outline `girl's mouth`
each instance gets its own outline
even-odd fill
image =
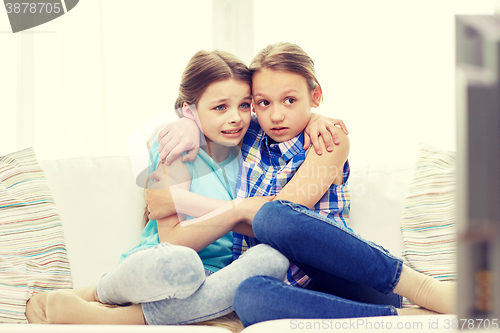
[[[240,129],[228,130],[222,131],[222,133],[226,136],[235,137],[239,136],[242,130],[242,128],[238,128]]]
[[[286,127],[273,127],[271,130],[274,134],[279,135],[283,134],[289,129]]]

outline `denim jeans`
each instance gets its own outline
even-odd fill
[[[402,268],[402,261],[392,255],[382,247],[364,239],[330,219],[323,217],[304,206],[285,201],[276,200],[265,204],[254,217],[253,230],[259,241],[270,245],[282,253],[308,275],[314,282],[313,290],[291,287],[278,280],[262,277],[255,277],[244,282],[237,290],[234,301],[234,308],[243,323],[247,326],[260,321],[288,318],[338,318],[368,316],[393,315],[397,314],[395,307],[401,307],[401,297],[391,292],[399,280]]]
[[[141,303],[144,316],[148,324],[157,325],[189,324],[208,320],[222,316],[232,311],[234,294],[239,284],[248,278],[261,275],[269,276],[283,280],[289,265],[288,259],[271,247],[265,244],[260,244],[248,250],[236,261],[205,278],[205,271],[199,257],[195,251],[189,248],[166,243],[162,243],[156,247],[138,251],[127,258],[112,271],[102,277],[98,285],[98,297],[103,303],[125,305],[131,303]]]

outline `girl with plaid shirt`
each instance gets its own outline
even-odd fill
[[[302,149],[303,131],[310,118],[312,108],[319,106],[323,93],[315,74],[313,61],[299,46],[288,43],[279,43],[267,47],[256,56],[251,64],[253,105],[258,121],[253,118],[242,145],[243,160],[238,183],[238,197],[276,195],[272,202],[255,204],[252,225],[256,239],[234,234],[233,256],[237,257],[241,252],[259,242],[269,244],[284,254],[292,263],[285,282],[269,277],[252,277],[243,282],[237,290],[234,300],[234,308],[245,326],[262,321],[286,318],[335,318],[427,313],[453,313],[456,294],[455,283],[439,281],[419,273],[404,265],[400,259],[392,255],[383,248],[362,238],[348,227],[349,197],[346,185],[349,173],[347,158],[349,150],[349,139],[340,132],[340,144],[330,153],[319,155],[313,150]],[[401,295],[408,298],[426,309],[401,309]]]

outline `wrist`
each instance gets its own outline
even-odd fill
[[[244,220],[244,215],[239,206],[238,208],[237,201],[238,199],[234,200],[233,200],[229,203],[231,206],[231,210],[230,208],[229,212],[231,215],[230,222],[231,220],[232,226],[232,227],[236,226],[238,223]]]

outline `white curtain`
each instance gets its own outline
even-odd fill
[[[164,112],[171,112],[176,99],[181,73],[190,58],[198,49],[212,49],[212,2],[204,0],[180,2],[157,0],[142,1],[120,0],[80,1],[76,7],[62,17],[27,31],[14,34],[0,34],[1,52],[0,70],[2,83],[1,102],[1,129],[0,154],[32,146],[40,159],[81,156],[114,155],[128,155],[128,135],[140,124]],[[10,30],[9,26],[2,21],[2,30]]]
[[[60,18],[24,32],[12,34],[6,14],[0,10],[0,155],[32,145],[40,159],[96,155],[128,155],[128,135],[140,124],[163,113],[172,111],[182,71],[189,59],[197,50],[219,48],[233,52],[248,63],[257,51],[271,43],[286,41],[297,43],[314,59],[319,79],[324,89],[324,104],[319,111],[345,121],[351,134],[351,159],[376,160],[398,159],[412,156],[420,141],[447,149],[455,149],[454,68],[454,14],[493,14],[497,0],[413,0],[409,1],[393,0],[319,0],[306,2],[298,0],[261,0],[245,1],[215,0],[163,1],[106,0],[102,1],[80,1],[75,8]]]
[[[301,0],[276,1],[255,0],[255,46],[256,52],[268,44],[283,41],[293,42],[301,46],[314,60],[318,78],[324,90],[324,103],[320,108],[321,112],[335,118],[343,119],[350,133],[351,150],[350,161],[393,163],[399,161],[414,160],[419,142],[424,142],[444,149],[455,150],[455,45],[454,18],[456,14],[493,15],[494,1],[452,0],[433,0],[403,1],[399,0],[309,1],[306,6]]]

